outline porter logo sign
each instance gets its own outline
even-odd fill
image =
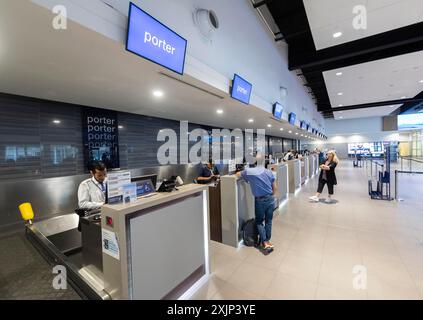
[[[106,165],[108,169],[119,168],[119,150],[118,135],[117,112],[93,108],[85,108],[83,112],[83,136],[85,161],[88,163],[92,161],[103,161]]]
[[[242,78],[236,74],[235,74],[232,87],[231,96],[235,99],[246,104],[250,104],[250,98],[252,90],[252,85],[247,81]]]
[[[183,38],[154,18],[132,3],[131,2],[128,17],[128,25],[126,49],[131,52],[180,74],[183,74],[184,68],[187,41]]]

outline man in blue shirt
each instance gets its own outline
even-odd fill
[[[253,194],[255,198],[255,222],[260,239],[260,243],[266,251],[270,251],[274,248],[270,241],[271,237],[272,223],[274,207],[274,196],[277,192],[277,187],[273,173],[271,171],[264,168],[265,159],[262,154],[258,153],[256,157],[256,166],[237,173],[236,175],[242,178],[249,183]]]
[[[200,173],[199,177],[197,178],[197,182],[201,184],[206,184],[211,182],[220,178],[219,172],[217,168],[215,166],[212,159],[209,159],[209,161],[206,166],[203,166]]]

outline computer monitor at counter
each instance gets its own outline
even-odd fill
[[[136,182],[146,180],[151,180],[152,183],[155,188],[156,188],[157,180],[157,174],[153,174],[151,175],[147,175],[139,176],[131,178],[131,182]]]

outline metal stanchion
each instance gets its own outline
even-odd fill
[[[398,201],[398,170],[395,170],[395,200]]]

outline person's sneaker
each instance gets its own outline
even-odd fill
[[[324,202],[329,204],[333,202],[334,201],[330,198],[328,198],[325,200],[326,201]]]
[[[317,196],[313,196],[308,198],[310,199],[310,200],[314,202],[319,202],[319,198]]]
[[[270,250],[274,248],[274,246],[269,242],[264,242],[264,246],[263,244],[264,250]]]

